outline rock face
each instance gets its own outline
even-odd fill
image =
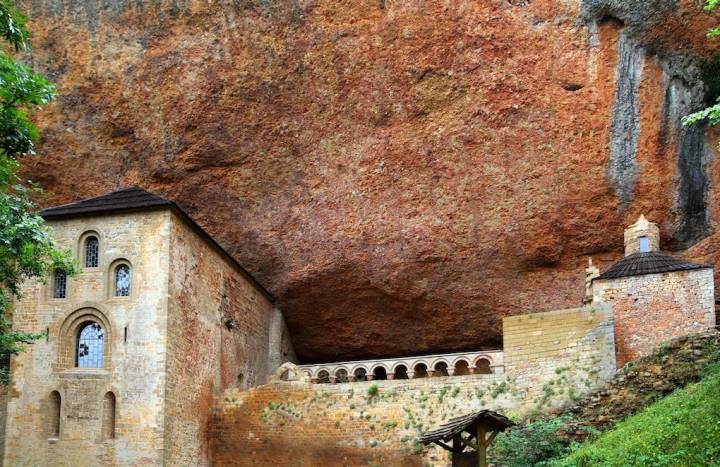
[[[714,238],[718,172],[712,146],[718,134],[680,127],[679,117],[704,104],[696,59],[709,47],[703,32],[718,21],[692,1],[510,0],[436,2],[376,0],[245,0],[152,2],[31,0],[27,4],[33,35],[32,63],[59,84],[58,100],[36,117],[42,130],[41,157],[26,161],[28,175],[46,186],[45,206],[65,202],[130,185],[139,185],[176,200],[274,293],[286,316],[298,356],[305,362],[499,347],[501,316],[578,305],[583,295],[583,265],[590,254],[604,267],[622,254],[622,229],[642,212],[660,225],[664,245],[680,251],[706,239],[690,253],[713,263],[720,254],[720,238]]]

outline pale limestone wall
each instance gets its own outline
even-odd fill
[[[114,465],[161,465],[163,460],[164,400],[167,330],[167,289],[169,258],[170,213],[166,210],[51,221],[57,247],[71,249],[77,254],[79,237],[86,231],[94,229],[100,236],[100,266],[96,269],[85,269],[78,276],[69,279],[68,298],[60,300],[50,298],[51,281],[46,285],[31,280],[23,287],[23,299],[16,305],[13,319],[16,329],[34,332],[49,330],[49,337],[32,345],[27,352],[13,358],[4,465],[51,465],[55,466]],[[109,352],[105,369],[72,369],[60,363],[59,356],[64,345],[59,334],[65,319],[77,309],[97,309],[109,323],[105,345]],[[118,258],[128,259],[132,265],[132,291],[130,297],[109,297],[108,268]],[[117,403],[115,440],[101,440],[100,433],[103,396],[108,391],[114,391]],[[51,391],[58,391],[62,397],[61,427],[59,440],[49,440],[49,398]],[[69,355],[75,348],[67,348]],[[124,337],[127,327],[127,343]]]
[[[613,325],[609,307],[600,304],[575,309],[559,310],[503,318],[503,331],[505,370],[508,375],[524,382],[534,389],[543,390],[543,384],[562,372],[571,369],[581,376],[575,378],[576,391],[580,391],[587,387],[594,387],[611,378],[615,371]]]
[[[248,388],[265,382],[268,374],[276,370],[268,364],[273,316],[272,303],[260,290],[239,273],[235,266],[195,233],[189,224],[173,215],[170,252],[169,305],[165,448],[167,465],[209,465],[208,430],[212,407],[224,390],[233,387]],[[283,324],[280,316],[275,318],[274,346],[281,346]]]
[[[702,331],[715,326],[715,314],[713,269],[703,269],[644,275],[593,281],[594,304],[608,304],[613,308],[614,328],[618,366],[650,353],[654,347],[664,341],[685,335]]]

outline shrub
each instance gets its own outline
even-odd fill
[[[374,397],[378,395],[379,391],[377,384],[373,384],[369,386],[367,390],[367,393],[369,397]]]
[[[539,466],[546,465],[547,460],[566,454],[569,450],[569,441],[558,435],[559,430],[565,427],[570,417],[556,417],[548,419],[538,419],[523,425],[519,425],[509,429],[497,436],[490,452],[490,456],[497,465],[508,467],[516,467]]]

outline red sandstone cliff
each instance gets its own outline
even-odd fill
[[[512,0],[405,1],[243,0],[211,2],[176,0],[163,2],[30,0],[25,4],[32,20],[34,65],[59,83],[59,99],[37,117],[42,132],[41,157],[27,161],[28,174],[47,188],[47,206],[135,184],[175,199],[275,294],[286,315],[299,357],[307,361],[499,346],[501,315],[578,305],[583,293],[582,267],[591,253],[602,265],[621,255],[623,227],[642,213],[662,226],[664,246],[682,250],[699,242],[690,256],[714,262],[720,257],[720,241],[716,239],[718,164],[711,142],[719,136],[678,127],[679,117],[703,104],[695,60],[707,44],[703,31],[719,21],[690,1]]]

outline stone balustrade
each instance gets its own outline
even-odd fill
[[[298,369],[307,375],[313,383],[339,383],[359,381],[405,379],[437,377],[448,377],[475,374],[492,374],[499,375],[504,373],[503,352],[499,350],[491,351],[467,352],[429,355],[412,357],[341,362],[322,364],[299,365]]]

